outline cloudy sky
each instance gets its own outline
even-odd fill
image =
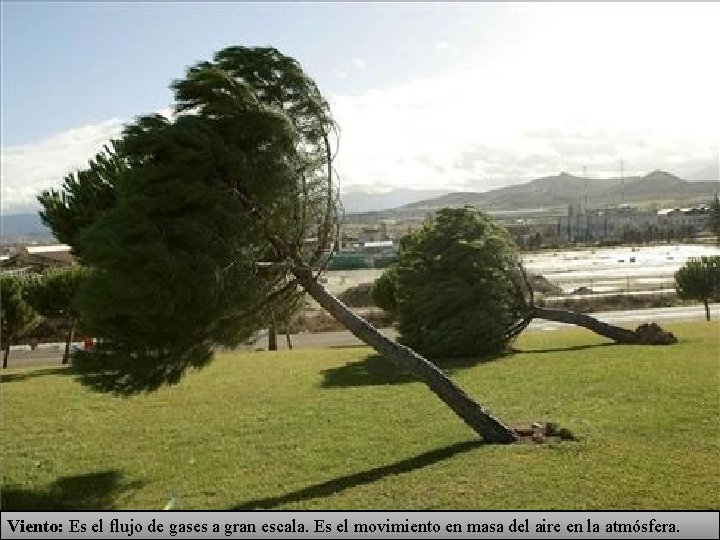
[[[172,98],[167,85],[189,66],[228,44],[272,45],[299,60],[327,97],[342,131],[337,164],[344,190],[381,191],[396,187],[485,190],[564,171],[598,177],[617,175],[621,158],[629,175],[661,169],[688,176],[717,175],[720,134],[720,72],[716,66],[720,40],[720,4],[710,3],[420,3],[214,3],[2,2],[2,212],[30,211],[39,190],[60,185],[64,175],[85,162],[137,114],[166,110]]]

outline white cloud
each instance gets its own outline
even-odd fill
[[[445,58],[449,57],[454,58],[459,56],[460,51],[454,42],[443,40],[434,43],[434,48],[435,56]]]
[[[720,138],[720,73],[710,65],[710,51],[720,49],[720,36],[715,29],[720,19],[718,7],[703,7],[708,13],[688,14],[684,9],[662,6],[650,14],[637,7],[606,7],[594,4],[586,8],[558,6],[538,8],[524,38],[502,52],[480,49],[473,65],[452,74],[350,96],[336,95],[330,100],[342,131],[342,142],[337,164],[344,187],[359,185],[454,188],[483,190],[562,171],[580,173],[584,165],[593,176],[618,175],[620,159],[624,160],[627,174],[644,173],[656,168],[681,172],[701,164],[717,163]],[[450,42],[437,41],[433,48],[445,53],[454,47]]]
[[[716,6],[701,7],[708,12],[690,17],[683,8],[667,4],[650,13],[637,8],[596,5],[537,7],[526,33],[508,48],[489,50],[485,45],[472,56],[474,64],[443,76],[347,95],[328,96],[342,132],[337,164],[343,188],[371,186],[377,190],[400,187],[484,190],[563,171],[579,174],[586,165],[591,176],[617,175],[621,158],[629,175],[658,168],[676,172],[697,170],[718,161],[720,134],[720,73],[712,67],[712,51],[720,50],[720,33],[716,32],[720,11]],[[63,133],[36,144],[4,148],[2,157],[3,209],[31,204],[39,190],[58,185],[65,173],[84,164],[122,125],[117,119]],[[368,66],[359,58],[350,61],[343,75],[358,74]],[[454,47],[454,43],[439,41],[431,46],[444,55]]]
[[[353,66],[359,70],[363,72],[367,70],[367,65],[365,61],[359,58],[354,58],[352,62]]]
[[[60,186],[65,175],[72,171],[85,166],[90,158],[102,150],[104,144],[119,134],[122,128],[122,120],[112,119],[97,124],[69,130],[33,144],[6,147],[2,149],[1,163],[2,175],[2,213],[13,213],[27,211],[33,211],[37,209],[36,197],[42,190]]]
[[[504,26],[478,22],[478,34],[429,42],[427,55],[441,57],[447,72],[458,46],[472,62],[453,74],[353,94],[329,96],[342,135],[337,164],[343,186],[442,188],[483,190],[562,171],[579,173],[585,165],[592,176],[616,175],[621,158],[629,175],[657,168],[673,171],[693,171],[718,162],[720,146],[720,72],[713,66],[713,51],[720,50],[720,7],[716,4],[601,4],[515,4],[508,8]],[[36,207],[35,197],[43,189],[59,186],[65,174],[82,166],[121,130],[122,121],[113,119],[61,133],[36,143],[2,148],[2,211]],[[356,57],[335,74],[339,77],[355,77],[371,82],[366,61]]]
[[[32,144],[3,147],[0,157],[2,206],[2,213],[35,212],[39,207],[35,197],[43,190],[60,187],[65,176],[72,171],[85,167],[90,159],[103,150],[103,146],[119,135],[123,127],[129,120],[110,119],[94,124],[68,130]],[[171,110],[167,108],[156,112],[165,116],[171,116]]]

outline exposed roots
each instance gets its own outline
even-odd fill
[[[677,338],[673,333],[665,330],[656,323],[642,324],[636,328],[635,333],[637,336],[637,344],[652,345],[665,345],[677,343]]]
[[[551,422],[540,423],[536,422],[529,426],[521,426],[513,427],[512,430],[518,438],[518,442],[527,442],[540,443],[547,442],[552,439],[561,440],[578,440],[569,429],[560,427],[556,424]]]

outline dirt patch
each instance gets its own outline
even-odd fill
[[[309,332],[313,333],[346,330],[346,328],[326,311],[321,308],[319,309],[305,310],[298,314],[291,322],[291,331],[294,333]],[[393,315],[378,308],[356,308],[352,310],[365,319],[372,325],[377,328],[383,328],[392,326],[394,319]]]

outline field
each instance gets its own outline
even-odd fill
[[[720,393],[720,326],[715,322],[667,324],[681,342],[671,347],[617,346],[582,330],[525,333],[515,344],[517,352],[487,363],[456,362],[446,366],[454,380],[509,425],[551,420],[572,430],[578,440],[539,444],[485,445],[421,384],[394,370],[365,347],[231,354],[221,356],[207,369],[189,374],[178,386],[126,399],[90,393],[61,368],[7,369],[2,378],[2,509],[162,509],[171,497],[177,497],[181,509],[714,509],[720,507]]]

